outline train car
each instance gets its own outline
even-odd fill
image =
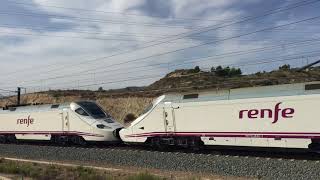
[[[203,145],[208,145],[268,147],[293,148],[303,148],[320,149],[320,119],[318,115],[320,111],[320,82],[313,82],[309,83],[303,83],[257,87],[222,90],[199,91],[194,93],[174,94],[167,94],[156,99],[145,111],[142,115],[132,122],[130,126],[120,131],[120,136],[123,141],[127,143],[143,143],[158,147],[173,145],[191,148],[196,148]]]
[[[0,112],[0,142],[12,142],[18,140],[35,140],[52,141],[60,144],[73,143],[83,145],[89,142],[116,142],[120,140],[117,135],[122,126],[118,123],[107,113],[103,111],[101,107],[94,102],[88,101],[78,101],[80,102],[75,102],[63,104],[39,105],[4,108]]]

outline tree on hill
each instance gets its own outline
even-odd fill
[[[284,65],[279,67],[279,70],[290,70],[291,68],[292,67],[288,64],[286,64]]]
[[[209,70],[213,73],[217,72],[216,71],[216,68],[215,67],[211,67],[211,70]]]
[[[188,70],[188,73],[199,73],[201,70],[199,66],[197,66],[193,69]]]
[[[197,65],[194,69],[195,73],[201,72],[200,71],[200,67],[198,66]]]
[[[228,73],[226,69],[224,68],[221,67],[223,66],[217,66],[216,69],[215,74],[218,76],[224,77],[228,75]]]
[[[240,68],[231,68],[229,72],[229,76],[231,77],[238,76],[242,75],[242,72]]]
[[[211,72],[216,74],[217,76],[224,77],[233,77],[242,75],[242,72],[240,68],[231,68],[228,66],[224,68],[221,66],[217,66],[216,68],[214,67],[211,68]]]

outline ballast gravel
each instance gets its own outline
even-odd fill
[[[262,179],[320,179],[320,165],[319,161],[313,160],[299,160],[272,158],[262,158],[239,156],[231,156],[204,154],[200,154],[176,152],[162,152],[142,150],[126,150],[114,148],[86,148],[64,147],[46,146],[24,145],[0,144],[0,157],[10,157],[28,159],[62,161],[79,161],[87,163],[96,163],[109,165],[128,166],[178,171],[197,172],[210,173],[218,175],[227,176],[250,177]]]

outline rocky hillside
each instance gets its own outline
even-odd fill
[[[269,72],[258,72],[254,74],[244,75],[239,74],[230,76],[226,73],[219,73],[219,75],[215,72],[201,71],[197,72],[193,69],[181,70],[177,70],[168,74],[163,78],[150,85],[145,89],[161,89],[164,91],[172,91],[194,89],[221,88],[219,89],[245,87],[262,86],[282,84],[295,83],[301,82],[320,81],[320,68],[318,67],[309,69],[308,71],[297,71],[297,69],[291,69],[285,66],[277,70]]]

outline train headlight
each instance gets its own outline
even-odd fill
[[[111,129],[111,127],[103,125],[104,124],[100,124],[96,125],[98,127],[96,128],[103,129]]]

